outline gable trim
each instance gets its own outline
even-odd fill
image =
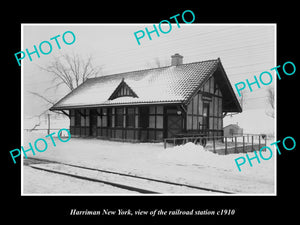
[[[188,105],[196,94],[198,93],[201,88],[214,74],[219,68],[225,80],[225,85],[227,85],[230,93],[237,108],[238,109],[234,112],[242,112],[242,109],[238,100],[234,92],[230,82],[219,58],[218,59],[216,66],[212,69],[210,73],[199,85],[192,94],[188,97],[184,103],[184,104]],[[224,97],[223,93],[222,92],[222,97]],[[221,90],[221,88],[219,85],[219,89]],[[227,111],[230,112],[231,112],[231,110]]]
[[[236,94],[235,94],[231,84],[228,78],[224,68],[219,58],[219,63],[218,67],[219,67],[224,76],[223,77],[225,78],[227,86],[228,86],[229,90],[234,102],[237,107],[237,110],[233,112],[235,112],[241,113],[242,112],[242,108],[237,98]],[[225,111],[228,112],[232,112],[230,109],[229,111]],[[223,93],[222,94],[224,97]]]
[[[119,85],[116,88],[113,92],[108,99],[108,100],[112,100],[118,98],[118,97],[129,96],[136,98],[138,98],[137,94],[133,91],[131,87],[125,82],[124,78],[123,78]],[[121,91],[122,88],[127,88],[129,92],[128,94],[121,94],[120,96],[118,95],[119,91]]]

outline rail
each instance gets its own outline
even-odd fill
[[[195,193],[205,192],[212,193],[210,194],[217,193],[232,194],[234,193],[224,190],[218,190],[213,188],[197,186],[192,185],[153,178],[131,174],[124,173],[113,171],[94,168],[78,165],[60,162],[44,159],[28,157],[27,159],[24,159],[24,165],[30,166],[32,168],[46,171],[85,180],[107,184],[116,187],[145,194],[160,194],[165,193],[166,190],[171,190],[171,191],[184,189],[188,191],[195,191]],[[65,170],[63,169],[65,166],[73,169],[71,170]],[[93,171],[97,172],[97,177],[91,175],[96,173],[89,173]],[[83,170],[87,172],[79,172]],[[58,167],[52,165],[59,165]]]
[[[180,145],[190,142],[196,144],[200,144],[208,150],[212,150],[215,153],[228,155],[226,154],[231,153],[238,153],[242,152],[244,153],[250,151],[254,151],[258,146],[258,151],[262,147],[267,145],[267,135],[263,134],[248,134],[244,135],[235,135],[231,137],[223,136],[212,136],[194,135],[182,137],[178,137],[166,138],[164,140],[164,149],[166,149],[168,145],[172,144],[173,146]]]

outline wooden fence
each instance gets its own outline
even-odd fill
[[[57,136],[58,132],[61,129],[53,128],[50,129],[44,128],[45,129],[41,128],[35,129],[37,128],[33,129],[24,129],[25,132],[32,133],[37,133],[35,132],[39,133],[40,132],[46,135],[50,134],[50,133],[54,132],[57,133],[53,136]],[[66,131],[62,131],[61,133],[60,131],[60,137],[68,137],[68,135]]]
[[[244,134],[246,135],[234,136],[230,137],[220,136],[199,136],[193,135],[185,137],[181,137],[165,138],[164,141],[164,149],[166,149],[168,145],[176,146],[177,145],[181,145],[190,142],[201,145],[207,149],[215,153],[222,154],[239,153],[243,152],[244,153],[257,150],[260,150],[260,148],[267,145],[267,136],[263,134]]]

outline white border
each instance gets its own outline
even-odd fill
[[[245,193],[227,194],[23,194],[23,153],[21,150],[21,196],[230,196],[277,196],[277,154],[274,154],[274,165],[275,169],[274,171],[275,175],[274,184],[274,193],[261,194],[253,193],[249,194]],[[53,26],[118,26],[122,25],[129,26],[134,26],[154,25],[149,23],[138,24],[134,23],[126,24],[113,23],[115,24],[103,23],[104,24],[99,23],[95,24],[87,23],[79,23],[81,24],[73,23],[62,24],[44,23],[40,24],[32,23],[21,23],[21,50],[24,49],[24,26],[28,25],[41,26],[46,26],[44,25]],[[204,26],[274,26],[274,60],[275,64],[274,67],[277,66],[277,23],[228,23],[224,24],[214,23],[205,23],[201,24],[197,23],[191,24],[180,24],[180,26],[193,26],[197,25]],[[23,86],[24,82],[22,60],[21,63],[21,144],[23,147],[23,102],[23,90],[24,92]],[[275,80],[274,89],[275,87],[275,109],[274,111],[275,115],[274,119],[275,131],[275,139],[277,139],[277,79],[273,79]]]
[[[23,122],[24,116],[23,118],[24,111],[23,107],[24,101],[24,97],[23,92],[24,94],[24,80],[23,71],[24,73],[23,64],[21,60],[21,146],[23,146],[23,144],[24,138],[23,140],[24,126]],[[24,183],[23,174],[23,150],[22,152],[20,148],[21,154],[21,194],[22,196],[26,194],[23,193],[23,181]],[[24,49],[24,37],[23,33],[24,31],[23,24],[21,24],[21,49]]]

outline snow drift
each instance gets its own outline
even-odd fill
[[[259,174],[270,174],[274,174],[274,164],[272,160],[265,161],[261,160],[260,164],[256,161],[252,161],[253,167],[250,167],[249,163],[243,164],[241,173],[239,172],[235,162],[235,159],[239,157],[245,157],[245,153],[232,154],[226,155],[219,155],[205,149],[203,146],[197,145],[191,142],[186,143],[186,144],[169,148],[162,152],[158,153],[158,159],[165,162],[186,165],[191,165],[203,167],[212,167],[224,170],[228,170],[239,174],[252,173],[255,171],[260,171]],[[255,153],[249,152],[249,157]],[[266,171],[262,173],[262,170]]]

